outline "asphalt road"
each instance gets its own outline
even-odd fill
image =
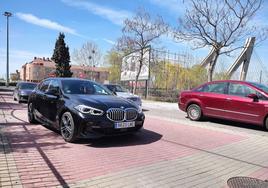
[[[171,121],[187,125],[200,127],[213,129],[226,132],[233,132],[238,134],[242,134],[244,133],[268,137],[268,132],[262,127],[254,125],[241,122],[227,121],[227,120],[212,118],[205,118],[201,121],[197,122],[192,121],[188,119],[186,113],[180,110],[179,111],[178,104],[176,103],[169,103],[153,101],[145,101],[147,100],[143,101],[143,108],[147,116],[153,117],[155,118],[159,118],[163,120]]]

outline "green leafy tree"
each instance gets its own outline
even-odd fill
[[[106,60],[109,67],[109,75],[108,80],[113,83],[117,83],[120,82],[121,71],[122,59],[122,55],[120,55],[120,53],[114,50],[110,50],[106,56]]]
[[[66,46],[64,39],[65,37],[64,33],[60,33],[58,38],[55,44],[55,48],[53,53],[52,60],[55,62],[56,66],[56,76],[59,77],[72,77],[72,73],[73,74],[70,70],[71,67],[70,62],[69,48],[70,47]]]
[[[215,72],[213,78],[215,80],[226,80],[230,79],[230,76],[225,72]]]

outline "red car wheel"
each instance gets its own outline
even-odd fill
[[[192,104],[188,106],[187,110],[187,114],[190,119],[194,121],[197,121],[201,119],[202,115],[202,111],[199,105],[195,104]]]

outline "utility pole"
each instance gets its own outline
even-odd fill
[[[95,79],[93,75],[94,68],[95,62],[94,63],[95,55],[95,51],[93,48],[92,53],[92,78],[95,82]]]
[[[92,67],[91,69],[91,79],[90,77],[91,81],[93,77]],[[92,58],[92,56],[87,57],[89,58],[89,64]]]
[[[3,15],[7,17],[7,53],[6,68],[6,85],[8,88],[9,84],[9,17],[13,16],[12,15],[12,13],[8,12],[4,12],[4,13]]]

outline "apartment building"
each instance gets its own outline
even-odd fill
[[[44,79],[50,77],[55,77],[55,72],[56,68],[55,64],[51,59],[47,58],[41,58],[35,57],[32,61],[23,65],[20,71],[20,79],[23,81],[39,82]],[[108,78],[109,72],[107,68],[99,67],[90,67],[86,66],[72,65],[71,68],[71,72],[73,72],[73,77],[88,79],[90,79],[98,82],[103,83],[108,80]]]

